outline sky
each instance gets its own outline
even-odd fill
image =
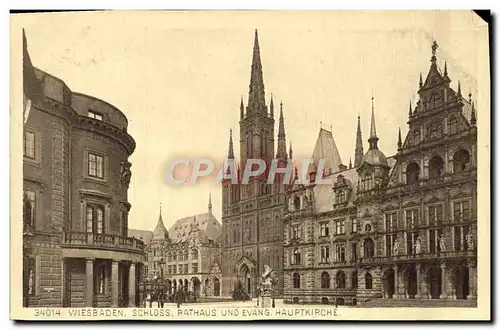
[[[64,80],[71,90],[100,98],[119,108],[129,119],[128,131],[138,144],[130,159],[132,175],[128,200],[132,205],[129,217],[129,228],[153,230],[158,220],[160,202],[164,222],[168,229],[177,219],[208,211],[208,196],[211,191],[214,215],[221,221],[221,188],[214,183],[174,186],[167,185],[164,170],[167,161],[179,156],[192,158],[207,157],[218,161],[227,156],[229,132],[232,128],[236,155],[239,155],[239,108],[241,96],[247,104],[254,31],[258,29],[266,96],[268,103],[272,92],[276,103],[283,102],[287,145],[292,140],[294,157],[310,157],[321,126],[332,131],[344,165],[354,158],[357,118],[360,114],[365,152],[368,145],[372,93],[380,148],[389,157],[396,153],[398,127],[406,136],[409,102],[416,103],[420,72],[425,78],[430,66],[432,40],[438,42],[437,59],[442,70],[446,61],[453,89],[460,79],[463,95],[471,92],[474,101],[489,96],[477,89],[477,81],[480,77],[478,54],[484,47],[479,35],[484,32],[481,20],[470,11],[452,12],[290,12],[162,12],[158,11],[20,15],[15,18],[16,26],[25,27],[31,60],[35,66]]]

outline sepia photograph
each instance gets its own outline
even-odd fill
[[[108,11],[11,14],[11,154],[10,283],[11,320],[253,320],[257,319],[310,320],[489,320],[490,316],[490,65],[489,24],[474,11]]]

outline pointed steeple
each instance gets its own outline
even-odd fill
[[[352,158],[350,158],[349,165],[349,169],[353,168],[352,167]]]
[[[270,107],[270,117],[273,118],[274,118],[274,109],[273,94],[271,94]]]
[[[398,150],[401,149],[402,145],[401,130],[399,127],[398,138]]]
[[[374,110],[374,98],[372,95],[372,109],[371,120],[370,137],[368,141],[369,141],[369,149],[378,149],[377,143],[379,139],[378,139],[376,131],[375,119]]]
[[[470,121],[472,126],[475,126],[477,122],[475,106],[474,102],[472,102],[472,108]]]
[[[230,129],[229,147],[228,152],[228,159],[234,159],[233,141],[232,138],[232,129]]]
[[[361,130],[360,117],[358,113],[357,129],[356,136],[355,157],[354,166],[356,167],[360,165],[364,154],[363,145],[362,134]]]
[[[247,112],[250,113],[260,113],[266,111],[265,95],[263,77],[261,60],[260,55],[260,48],[259,44],[258,33],[255,29],[254,45],[253,50],[253,56],[251,70],[251,76],[249,88],[249,96]]]
[[[279,128],[278,131],[278,141],[276,158],[278,158],[287,159],[286,146],[286,140],[284,123],[283,110],[283,104],[281,101],[280,106]]]
[[[168,240],[169,237],[168,232],[165,226],[164,225],[162,218],[161,207],[161,202],[160,204],[160,209],[159,218],[156,226],[153,232],[153,240]]]
[[[422,73],[420,73],[419,83],[419,87],[422,88],[423,86],[423,84]]]
[[[447,63],[445,60],[444,71],[444,77],[447,77],[448,75],[447,67]]]
[[[462,96],[461,91],[461,86],[460,81],[458,81],[457,94],[460,98]]]
[[[289,159],[293,159],[292,143],[290,140],[290,144],[288,156]]]
[[[211,191],[209,191],[209,197],[208,208],[210,215],[212,212],[212,206],[211,195]]]
[[[244,118],[244,109],[243,96],[241,97],[240,106],[240,120],[243,120]]]

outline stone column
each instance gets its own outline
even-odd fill
[[[130,265],[129,272],[129,279],[128,283],[129,287],[129,301],[128,306],[131,307],[135,307],[136,289],[136,268],[135,263],[133,260]]]
[[[118,284],[119,280],[118,278],[119,274],[119,261],[117,260],[113,260],[112,263],[111,275],[112,289],[111,291],[112,299],[111,307],[118,307],[119,288]]]
[[[66,258],[62,257],[64,258],[61,258],[61,295],[62,307],[69,307],[68,304],[66,297],[67,295],[69,296],[66,291],[66,281],[70,280],[66,277]],[[67,286],[70,287],[72,286]]]
[[[86,263],[85,284],[85,306],[88,307],[93,307],[94,289],[94,276],[93,272],[94,264],[94,260],[92,259],[86,259]]]
[[[439,298],[442,299],[447,299],[447,286],[448,278],[446,272],[447,274],[446,263],[444,262],[442,262],[440,266],[441,266],[441,293]]]
[[[468,300],[476,300],[477,298],[477,268],[476,261],[471,259],[468,263],[469,279],[469,293],[467,297]]]
[[[417,291],[415,297],[417,299],[422,297],[421,290],[421,266],[418,262],[415,267],[416,269],[416,275],[417,287]]]
[[[393,298],[397,299],[401,298],[400,292],[399,281],[399,277],[398,266],[393,266],[394,278],[395,283],[394,284],[394,291]]]

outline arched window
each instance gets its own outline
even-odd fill
[[[301,204],[300,197],[296,196],[294,199],[294,206],[295,210],[300,210],[301,206]]]
[[[293,288],[296,289],[300,289],[300,277],[299,273],[294,273],[293,276]]]
[[[412,184],[416,183],[419,179],[420,173],[420,169],[419,165],[413,162],[408,165],[406,169],[406,178],[407,184]]]
[[[351,286],[353,289],[357,289],[358,285],[357,271],[354,271],[351,278]]]
[[[458,132],[458,123],[457,119],[453,116],[449,119],[448,128],[449,126],[449,133],[450,135],[455,134]]]
[[[372,289],[372,275],[370,273],[366,273],[365,276],[365,289]]]
[[[444,168],[444,162],[442,158],[438,156],[434,156],[429,162],[429,178],[433,179],[442,176]]]
[[[343,289],[346,287],[346,276],[344,272],[342,271],[338,271],[336,277],[336,288]]]
[[[414,143],[416,145],[420,143],[420,130],[418,130],[414,132],[413,144]]]
[[[367,258],[373,258],[374,256],[374,243],[372,239],[370,238],[368,238],[364,240],[364,257]]]
[[[292,258],[293,264],[300,264],[301,262],[301,254],[299,249],[297,248],[295,248],[293,252],[293,254]]]
[[[470,157],[469,152],[464,149],[460,149],[460,150],[456,152],[453,156],[453,169],[454,173],[456,173],[464,171],[469,169],[470,165]]]
[[[368,190],[372,189],[373,185],[373,179],[371,173],[367,173],[369,174],[365,174],[362,179],[362,186],[364,191],[368,191]]]
[[[196,249],[192,249],[191,254],[192,255],[191,258],[195,260],[198,259],[198,250]]]
[[[321,274],[321,288],[325,289],[329,289],[330,287],[330,275],[326,271]]]

